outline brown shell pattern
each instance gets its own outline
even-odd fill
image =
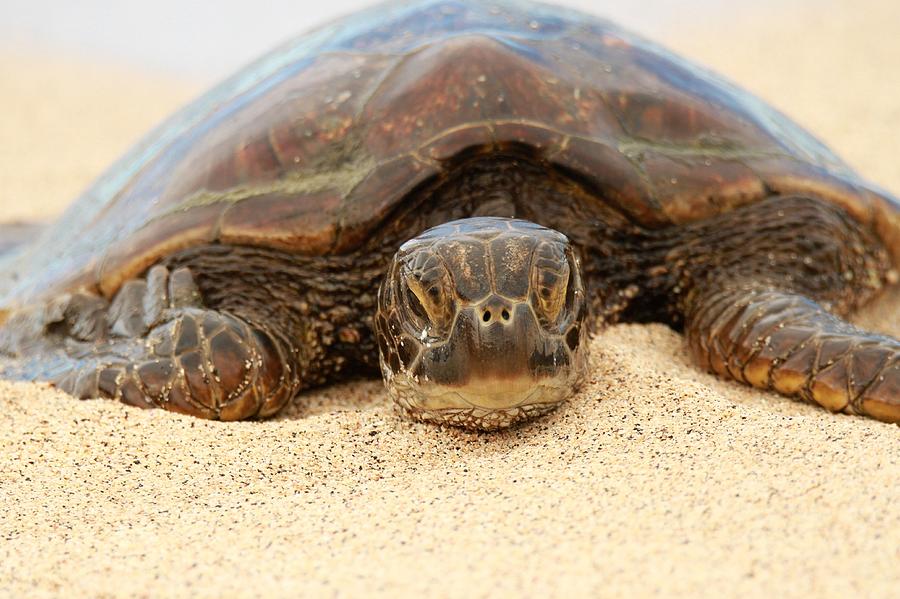
[[[311,31],[255,62],[169,119],[106,172],[48,232],[15,260],[0,265],[0,307],[9,307],[78,287],[114,294],[123,281],[140,274],[164,255],[193,245],[214,242],[268,246],[310,255],[351,252],[413,187],[442,170],[444,161],[470,146],[515,143],[531,145],[552,161],[582,174],[635,221],[654,228],[708,217],[773,193],[813,193],[846,207],[860,221],[875,228],[900,264],[900,202],[861,180],[828,149],[776,110],[712,73],[610,23],[582,13],[530,2],[441,1],[384,4]]]

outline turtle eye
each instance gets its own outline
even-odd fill
[[[405,296],[406,304],[410,311],[418,318],[423,321],[427,321],[430,320],[428,313],[424,306],[414,291],[407,285],[405,292]]]
[[[434,256],[425,256],[413,260],[402,269],[403,280],[405,288],[404,299],[409,312],[424,325],[430,323],[435,329],[434,333],[444,333],[448,331],[453,317],[453,303],[450,297],[450,277],[440,259]]]
[[[564,249],[557,244],[543,244],[535,249],[532,288],[536,297],[536,306],[539,317],[547,324],[556,324],[566,302],[571,271]]]

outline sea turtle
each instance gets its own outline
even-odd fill
[[[726,377],[846,412],[900,421],[900,341],[854,328],[841,319],[895,279],[900,259],[900,202],[862,180],[833,153],[780,113],[741,89],[610,22],[573,11],[527,2],[424,1],[382,5],[313,30],[259,60],[172,117],[103,175],[60,220],[32,242],[13,250],[0,267],[2,373],[7,377],[49,380],[78,397],[104,396],[209,418],[234,419],[272,416],[302,389],[381,370],[393,399],[412,417],[474,428],[495,429],[547,411],[569,396],[585,367],[585,335],[615,322],[661,321],[683,331],[698,365]]]

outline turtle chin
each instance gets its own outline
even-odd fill
[[[471,386],[417,385],[396,385],[391,391],[391,396],[405,414],[413,419],[425,422],[455,426],[473,430],[492,431],[507,428],[515,424],[536,418],[553,410],[568,397],[570,383],[565,376],[557,379],[536,384],[532,381],[522,380],[515,390],[506,389],[511,381],[499,380],[474,381]],[[490,393],[494,386],[505,388],[497,393]]]

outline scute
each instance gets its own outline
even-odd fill
[[[268,246],[310,255],[353,252],[409,191],[441,171],[448,160],[471,146],[529,145],[547,159],[576,172],[638,224],[658,228],[714,215],[773,193],[813,193],[838,204],[878,232],[900,265],[900,202],[863,181],[822,144],[777,111],[714,74],[608,22],[577,12],[532,2],[426,1],[380,5],[308,32],[246,68],[168,120],[103,175],[54,226],[28,248],[0,264],[0,310],[76,288],[97,289],[107,296],[166,254],[196,244],[216,242]]]
[[[491,293],[491,284],[489,278],[485,276],[489,269],[485,244],[482,240],[474,239],[466,240],[438,241],[435,245],[434,252],[441,256],[447,266],[448,270],[453,273],[454,289],[459,298],[464,302],[475,303],[486,298]]]

